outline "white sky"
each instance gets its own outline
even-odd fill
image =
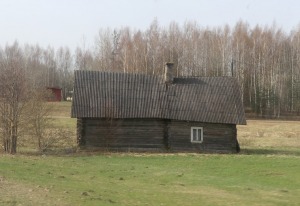
[[[226,23],[233,27],[237,21],[242,20],[247,22],[252,26],[258,24],[263,26],[267,25],[271,27],[275,21],[277,26],[284,29],[288,33],[299,25],[300,21],[300,0],[0,0],[0,46],[3,47],[7,43],[12,44],[16,39],[21,44],[27,43],[34,44],[38,43],[41,47],[46,47],[50,45],[57,49],[60,46],[67,46],[73,49],[77,46],[82,46],[84,38],[88,47],[91,45],[100,28],[105,28],[109,27],[113,29],[128,26],[134,29],[139,29],[143,30],[147,29],[152,21],[157,18],[160,26],[168,26],[171,21],[175,21],[181,25],[186,21],[197,21],[199,25],[205,27],[222,26]]]

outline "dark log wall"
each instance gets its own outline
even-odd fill
[[[237,134],[236,125],[232,124],[216,124],[193,122],[180,121],[156,119],[90,119],[85,118],[77,120],[77,136],[79,146],[90,148],[107,149],[123,151],[164,151],[168,150],[176,152],[176,151],[189,152],[219,152],[226,153],[237,152]],[[203,127],[203,143],[191,143],[191,127],[197,127]]]
[[[232,124],[215,124],[205,123],[191,122],[175,121],[171,121],[169,127],[170,138],[169,141],[169,146],[172,151],[178,151],[201,152],[237,152],[237,140],[236,136],[237,134],[236,125]],[[203,143],[191,143],[191,127],[203,127]]]
[[[108,149],[124,151],[149,151],[153,150],[156,151],[164,149],[164,121],[157,119],[83,119],[84,123],[84,140],[80,142],[85,143],[85,146],[90,148],[95,147],[104,149]]]

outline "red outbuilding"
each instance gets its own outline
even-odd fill
[[[47,90],[50,90],[52,93],[53,94],[51,98],[50,97],[48,101],[62,101],[62,89],[58,87],[47,87]]]

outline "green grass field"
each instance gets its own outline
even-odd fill
[[[300,205],[300,122],[268,121],[250,120],[247,126],[238,126],[238,137],[242,151],[238,154],[227,155],[221,154],[181,154],[111,153],[92,153],[82,152],[68,154],[64,153],[40,155],[33,153],[20,153],[14,156],[10,155],[0,154],[0,205],[152,205],[267,205]],[[76,120],[68,118],[70,110],[70,103],[60,103],[54,106],[58,108],[55,116],[57,125],[71,130],[75,129]]]
[[[0,161],[1,187],[1,197],[0,204],[5,205],[128,205],[300,205],[300,172],[299,157],[294,156],[260,155],[204,155],[182,154],[167,155],[123,154],[103,154],[101,155],[57,156],[2,156]]]

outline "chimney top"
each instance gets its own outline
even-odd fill
[[[174,73],[173,68],[174,64],[170,62],[167,62],[165,65],[165,83],[168,84],[172,84],[174,76]]]

